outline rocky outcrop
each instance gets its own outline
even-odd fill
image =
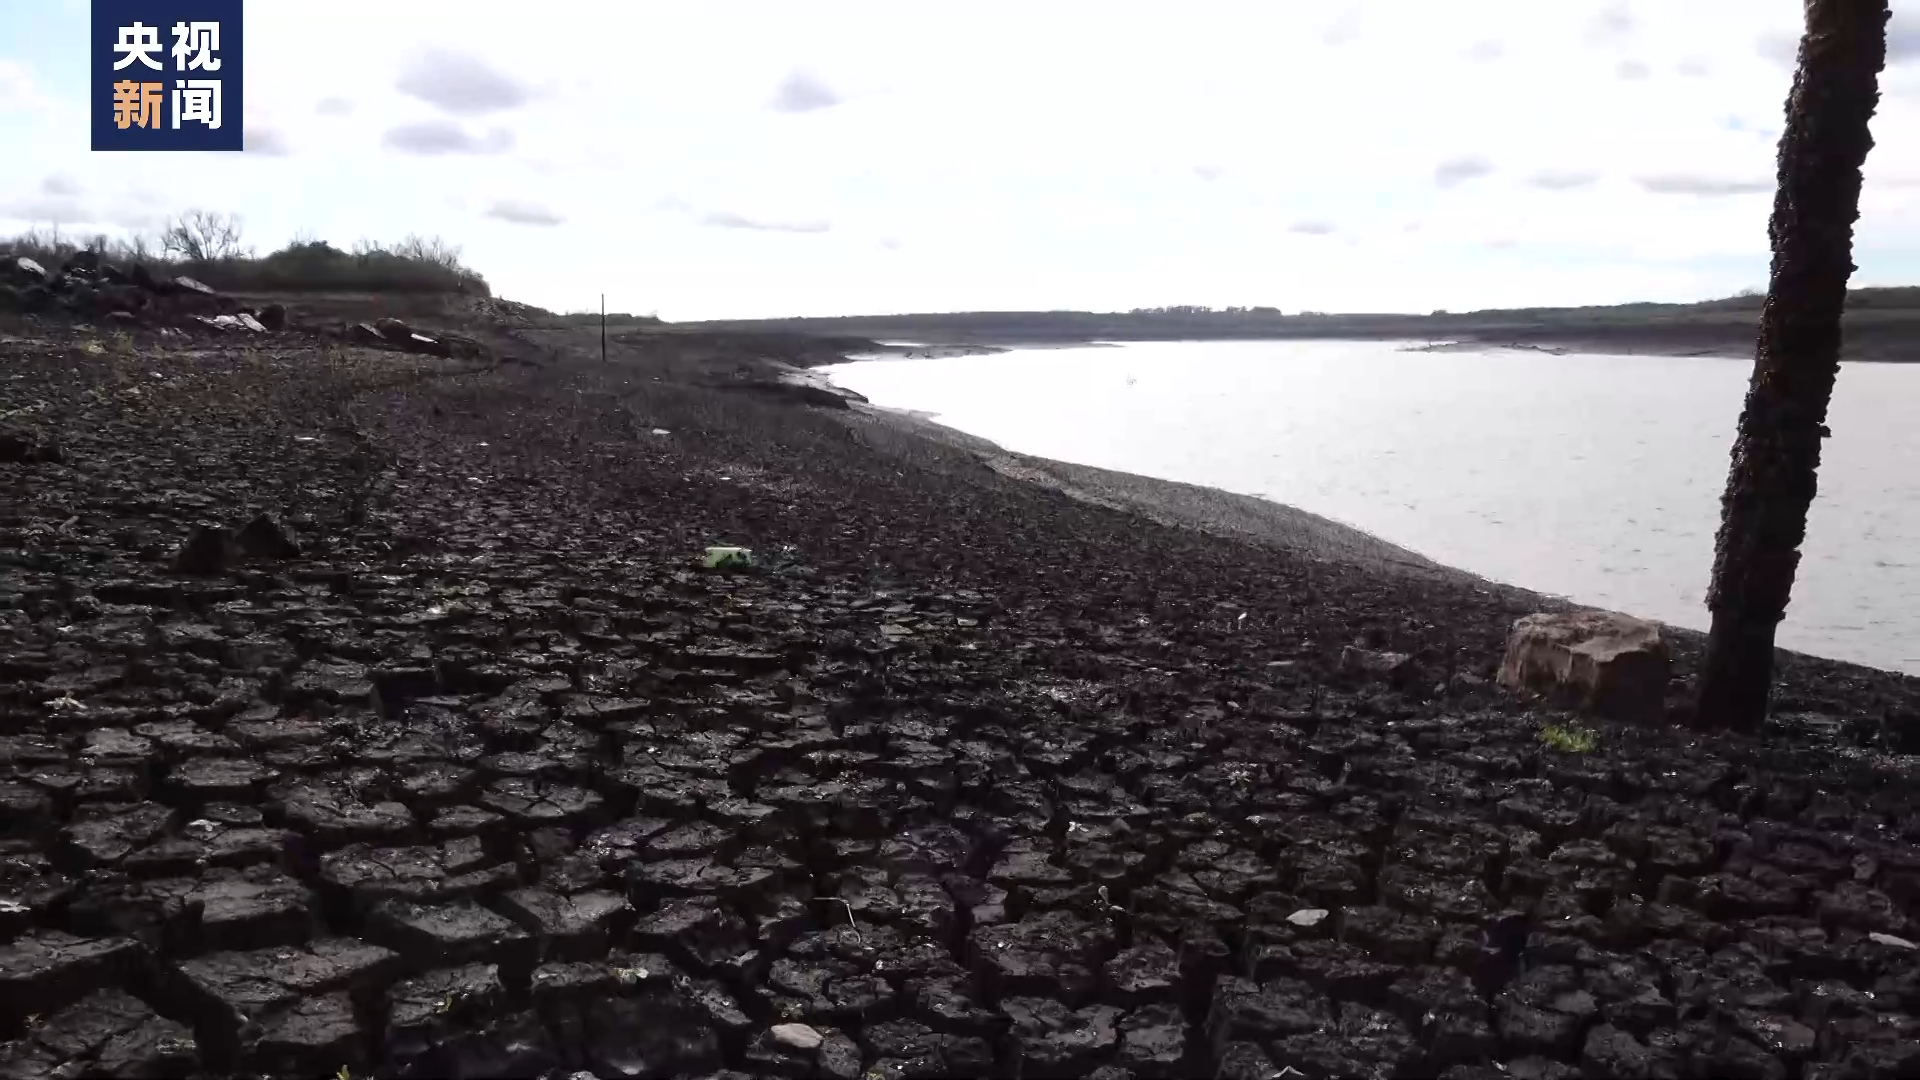
[[[1668,653],[1658,625],[1613,612],[1590,610],[1565,613],[1539,613],[1515,621],[1498,678],[1502,686],[1514,692],[1542,695],[1556,703],[1616,719],[1650,722],[1662,720],[1669,672]]]

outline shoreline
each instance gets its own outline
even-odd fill
[[[970,453],[1002,476],[1056,491],[1084,503],[1134,514],[1153,522],[1278,549],[1303,557],[1341,561],[1377,573],[1410,574],[1468,584],[1535,605],[1542,611],[1586,609],[1618,610],[1500,580],[1440,562],[1355,526],[1265,497],[1230,492],[1225,489],[1024,454],[941,422],[937,411],[904,409],[861,400],[852,405],[853,412]],[[1499,349],[1546,352],[1542,347],[1471,342],[1409,348],[1405,351],[1487,351]],[[1920,674],[1782,648],[1780,652],[1920,681]],[[1705,631],[1628,611],[1619,612],[1660,626],[1665,634],[1704,643]],[[844,393],[854,393],[825,375],[822,380]]]
[[[1441,563],[1354,526],[1277,501],[1213,487],[1090,466],[1011,451],[994,442],[940,422],[936,413],[863,403],[853,405],[853,414],[974,455],[986,466],[1006,478],[1052,490],[1086,504],[1133,513],[1160,524],[1275,548],[1309,558],[1343,561],[1381,571],[1470,582],[1555,602],[1556,598]]]

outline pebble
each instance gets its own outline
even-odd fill
[[[795,1023],[773,1025],[769,1033],[776,1043],[794,1050],[811,1051],[818,1049],[824,1041],[824,1036],[814,1028],[808,1025]]]

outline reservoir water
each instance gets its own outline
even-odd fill
[[[1136,343],[934,359],[858,361],[829,369],[830,378],[884,406],[916,410],[1014,451],[1258,495],[1336,519],[1433,558],[1497,580],[1687,627],[1705,627],[1704,597],[1733,436],[1751,368],[1750,360],[1533,353],[1524,351],[1414,352],[1386,342]],[[1847,363],[1838,379],[1801,568],[1779,644],[1809,653],[1920,674],[1920,365]]]

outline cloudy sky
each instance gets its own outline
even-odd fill
[[[454,240],[503,295],[553,308],[655,311],[670,319],[968,309],[1115,308],[1180,303],[1362,311],[1697,299],[1764,285],[1773,157],[1801,6],[1796,0],[1537,0],[1158,3],[977,0],[964,6],[849,2],[694,4],[405,0],[249,3],[245,33],[247,154],[93,154],[88,148],[85,0],[0,3],[0,231],[140,232],[189,207],[235,212],[260,250],[303,236],[341,244],[422,232]],[[1920,284],[1920,8],[1896,20],[1858,239],[1858,284]]]

